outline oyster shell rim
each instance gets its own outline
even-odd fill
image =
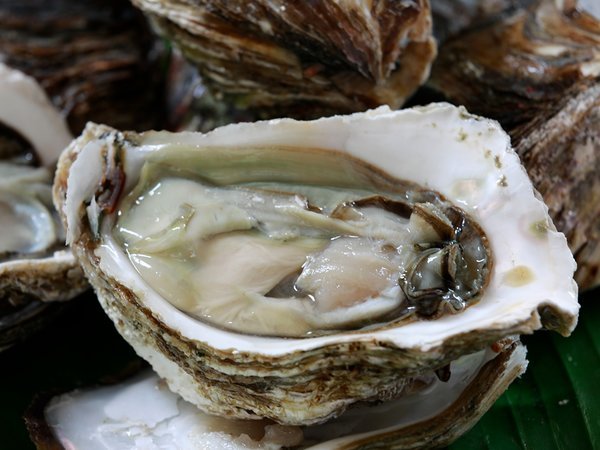
[[[150,361],[161,376],[171,379],[171,388],[205,411],[242,418],[264,416],[287,424],[316,423],[338,414],[350,404],[362,399],[386,401],[397,394],[397,379],[442,366],[464,354],[481,349],[509,335],[532,332],[545,324],[566,334],[575,326],[578,306],[573,278],[574,262],[563,235],[555,230],[550,222],[544,221],[542,230],[532,229],[527,221],[527,232],[538,236],[550,236],[565,261],[564,304],[541,297],[531,308],[520,312],[518,318],[503,324],[480,324],[469,329],[452,330],[440,339],[409,345],[395,342],[389,331],[343,334],[307,339],[279,339],[228,334],[230,339],[215,343],[216,330],[186,316],[193,323],[197,333],[210,328],[212,335],[196,336],[173,324],[183,313],[161,298],[162,310],[149,309],[154,306],[144,294],[144,285],[129,283],[119,274],[104,265],[108,255],[120,255],[106,243],[96,242],[89,223],[83,220],[90,211],[83,202],[95,195],[98,185],[88,177],[71,179],[71,175],[95,161],[114,168],[114,161],[106,160],[116,153],[113,143],[122,144],[129,138],[138,145],[142,140],[146,146],[142,154],[155,150],[172,135],[150,132],[143,135],[123,134],[104,126],[92,125],[61,156],[54,191],[55,202],[64,222],[77,226],[70,236],[74,251],[95,288],[101,304],[119,331],[138,353]],[[494,146],[487,149],[477,145],[486,166],[495,167],[490,185],[506,194],[512,190],[530,190],[526,204],[547,218],[547,210],[534,190],[515,153],[510,149],[507,137],[496,122],[468,114],[464,109],[445,104],[394,112],[386,108],[344,117],[325,118],[311,123],[280,119],[254,124],[231,125],[202,136],[194,142],[194,134],[182,133],[175,136],[178,144],[208,145],[212,139],[224,139],[229,146],[236,138],[251,146],[248,134],[256,139],[256,128],[272,125],[299,127],[304,143],[307,134],[313,140],[314,123],[345,126],[347,133],[325,134],[332,147],[338,138],[347,143],[350,131],[369,138],[369,133],[356,129],[354,121],[360,118],[368,122],[412,126],[411,120],[427,112],[449,116],[459,124],[465,121],[478,126],[472,131],[474,136],[488,132],[495,136]],[[491,150],[498,147],[514,169],[506,174],[507,161],[494,156]],[[126,155],[122,159],[128,167],[141,167],[141,161]],[[79,183],[85,192],[67,193],[67,184]],[[459,126],[452,128],[458,142],[465,142],[464,131]],[[446,190],[431,186],[447,198],[456,201]],[[489,238],[490,230],[475,216]],[[197,398],[197,394],[210,400],[207,405]],[[101,144],[92,140],[99,136],[106,140]],[[281,394],[289,391],[298,393],[297,397]],[[435,322],[445,324],[450,318],[444,317]],[[306,393],[306,386],[313,386],[316,390]],[[430,130],[441,128],[439,120]],[[135,182],[135,177],[127,177],[130,185]],[[163,317],[165,310],[172,317]],[[349,366],[361,369],[348,371]],[[101,176],[103,168],[95,170]],[[91,147],[84,145],[90,139]]]
[[[449,114],[461,120],[467,120],[487,126],[489,131],[501,140],[500,144],[506,152],[505,156],[518,161],[516,154],[510,148],[508,136],[504,133],[496,122],[468,114],[464,108],[457,108],[447,104],[434,104],[429,106],[394,112],[384,107],[364,113],[358,113],[340,118],[343,124],[349,126],[352,121],[364,118],[368,121],[375,118],[386,120],[401,116],[416,115],[426,112]],[[206,336],[201,337],[199,333],[194,333],[191,328],[199,325],[198,321],[191,319],[187,323],[188,316],[169,305],[160,305],[161,300],[166,303],[160,296],[156,295],[157,299],[151,300],[155,293],[151,290],[144,292],[152,302],[152,307],[156,314],[156,320],[165,321],[166,327],[170,326],[166,317],[174,315],[185,322],[182,327],[182,331],[196,341],[221,350],[225,353],[228,348],[237,350],[238,354],[246,352],[257,357],[261,352],[255,350],[262,344],[272,344],[273,338],[246,336],[231,341],[227,344],[218,343],[220,339],[212,339]],[[519,333],[529,333],[542,326],[542,322],[547,314],[542,314],[537,309],[542,308],[558,318],[558,324],[550,324],[550,328],[556,328],[563,334],[567,335],[572,330],[576,323],[576,316],[579,306],[576,299],[576,287],[571,277],[570,309],[562,309],[555,300],[539,300],[536,308],[532,308],[528,314],[522,314],[507,325],[510,334]],[[66,193],[66,173],[70,170],[71,164],[77,164],[80,149],[77,150],[80,140],[90,139],[93,135],[97,137],[112,129],[90,125],[82,137],[75,141],[62,156],[54,192],[56,204],[67,223],[67,231],[72,234],[67,238],[73,240],[73,232],[78,233],[77,228],[74,224],[77,219],[73,215],[78,213],[65,211],[72,199]],[[361,340],[360,333],[339,333],[331,337],[317,337],[303,340],[304,344],[292,345],[293,339],[286,340],[280,352],[272,349],[263,355],[275,356],[279,354],[288,354],[294,350],[305,351],[320,346],[327,346],[330,342]],[[539,196],[534,190],[522,166],[518,162],[510,176],[511,184],[518,184],[517,188],[511,189],[531,189],[538,203],[537,208],[543,208],[547,220],[547,211]],[[442,342],[431,339],[428,343],[407,343],[390,338],[388,329],[384,340],[392,343],[400,348],[419,348],[422,352],[436,351]],[[142,153],[154,151],[163,143],[162,139],[176,135],[148,132],[139,135],[147,148]],[[220,139],[229,131],[240,131],[244,128],[252,127],[256,124],[237,124],[224,127],[201,136],[198,140]],[[325,124],[329,121],[340,121],[339,115],[310,122],[298,122],[288,119],[277,119],[261,123],[271,125],[296,123],[298,127],[304,128],[309,124]],[[103,245],[96,253],[100,266],[107,255],[115,256],[115,246],[109,249],[110,245]],[[559,245],[563,244],[567,252],[565,236],[557,232],[550,223],[544,231],[553,235]],[[136,286],[134,290],[141,294],[146,288],[143,281],[139,284],[126,276],[123,280],[127,286]],[[177,144],[191,143],[194,133],[179,133],[177,137]],[[436,319],[435,324],[443,324],[458,315]],[[482,304],[483,298],[478,304],[461,313],[460,317],[464,318],[468,313]],[[354,155],[381,168],[382,164],[366,158],[362,155]],[[474,209],[463,203],[459,202],[460,206],[468,212],[473,213]],[[457,201],[447,192],[437,189],[444,195],[452,201]],[[375,339],[379,338],[376,331],[366,333]],[[470,332],[475,333],[481,333],[481,328],[474,327]],[[497,264],[494,264],[492,279],[496,276]],[[126,161],[129,166],[135,168],[136,162]],[[475,221],[482,221],[478,214],[474,214]],[[569,251],[572,268],[574,272],[574,262]],[[465,338],[466,334],[462,333],[460,340],[470,340]],[[504,336],[495,333],[496,340]],[[127,184],[132,183],[131,177],[127,177]],[[484,225],[484,229],[489,237],[490,233]],[[493,248],[491,253],[498,255],[497,251]],[[498,247],[493,244],[493,238],[490,239],[492,247]],[[63,205],[63,193],[67,197]],[[409,325],[397,328],[406,329]],[[100,269],[106,271],[106,266]],[[224,145],[228,145],[226,138]],[[214,331],[214,327],[207,327]],[[248,341],[255,341],[253,345]],[[448,339],[447,334],[443,339]],[[336,145],[327,144],[332,147]],[[497,159],[495,165],[499,164]],[[516,179],[513,183],[512,177]],[[90,186],[95,189],[95,185]]]

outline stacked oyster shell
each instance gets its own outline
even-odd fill
[[[435,55],[435,42],[431,36],[431,19],[428,0],[401,2],[391,1],[365,2],[361,1],[308,3],[283,0],[246,2],[204,1],[157,1],[135,0],[134,4],[144,11],[162,34],[174,42],[186,57],[197,66],[207,86],[242,107],[259,110],[261,114],[273,116],[316,117],[330,114],[357,111],[384,104],[398,108],[428,76],[430,64]]]
[[[577,322],[577,289],[572,277],[576,267],[563,235],[555,230],[546,210],[498,124],[443,103],[395,113],[386,108],[303,123],[289,119],[226,126],[207,134],[152,132],[137,134],[91,124],[61,157],[55,184],[55,202],[67,228],[67,238],[106,311],[121,334],[169,385],[171,389],[204,411],[235,418],[269,418],[282,424],[303,425],[322,423],[363,402],[386,402],[426,390],[443,367],[460,367],[459,359],[493,347],[490,358],[476,364],[471,381],[416,421],[369,429],[373,434],[349,437],[347,442],[385,442],[391,445],[443,445],[471,426],[525,366],[523,353],[511,337],[545,327],[568,335]],[[367,309],[367,315],[325,332],[292,337],[270,326],[298,312],[285,307],[303,299],[306,316],[332,313],[336,318]],[[300,263],[266,283],[272,265],[263,255],[265,247],[296,250],[309,240]],[[333,286],[332,298],[352,296],[352,301],[320,312],[322,292],[299,282],[312,274],[322,275],[320,286]],[[227,312],[233,309],[254,327],[263,312],[270,314],[262,333],[236,328]],[[243,292],[223,299],[224,322],[209,307],[218,289]],[[207,302],[192,311],[179,302],[189,287]],[[200,285],[188,284],[173,298],[165,288],[185,281],[203,280]],[[248,271],[232,255],[241,256],[260,283],[248,282]],[[356,278],[376,280],[365,294]],[[334,282],[344,271],[352,274],[345,284]],[[336,251],[345,244],[340,264],[334,263]],[[389,272],[389,260],[401,267],[400,273]],[[444,419],[444,412],[458,420],[455,425]],[[462,241],[462,233],[481,237]],[[380,304],[389,300],[393,307],[381,309]],[[233,246],[219,246],[231,237]],[[326,168],[318,171],[314,158]],[[360,242],[369,248],[365,257]]]

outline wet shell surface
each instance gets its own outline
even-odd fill
[[[266,417],[283,424],[304,425],[324,422],[360,401],[387,401],[405,394],[420,375],[442,368],[457,358],[483,349],[504,338],[546,327],[567,336],[576,324],[579,306],[573,275],[575,265],[564,236],[556,230],[500,125],[447,104],[437,104],[395,112],[385,107],[367,112],[303,122],[286,119],[227,126],[206,134],[151,132],[136,135],[93,124],[61,155],[53,195],[67,229],[67,239],[118,331],[177,393],[206,412],[238,418]],[[207,303],[188,307],[188,292]],[[307,323],[311,326],[292,333],[293,327]],[[271,279],[284,264],[288,269]],[[181,270],[192,275],[177,278]]]

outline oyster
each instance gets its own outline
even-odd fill
[[[0,294],[0,349],[9,345],[39,325],[42,312],[48,313],[52,307],[39,301],[70,299],[85,289],[87,284],[71,252],[65,248],[63,230],[52,202],[52,170],[60,153],[72,139],[64,120],[51,104],[43,91],[33,79],[0,63],[0,163]],[[32,166],[35,159],[41,163],[41,167]]]
[[[443,367],[462,356],[481,350],[510,335],[533,332],[543,326],[568,335],[577,322],[577,289],[572,277],[575,265],[563,235],[557,232],[499,125],[444,103],[394,113],[387,108],[303,123],[287,119],[226,126],[207,134],[154,132],[126,133],[93,124],[61,155],[53,195],[67,229],[67,239],[119,332],[174,390],[206,412],[241,418],[265,417],[286,424],[315,424],[336,416],[359,401],[385,401],[399,397],[421,375]]]
[[[35,0],[25,2],[9,0],[0,3],[0,138],[0,171],[4,177],[0,183],[0,222],[3,236],[0,251],[0,348],[7,346],[36,327],[61,306],[39,302],[49,300],[67,300],[86,289],[87,284],[71,253],[61,243],[64,239],[61,224],[56,219],[50,193],[53,171],[59,154],[73,138],[68,130],[79,134],[88,120],[104,121],[115,126],[138,129],[155,127],[161,115],[161,72],[155,69],[159,60],[154,41],[141,15],[126,0],[79,2],[72,0],[45,1]]]
[[[430,64],[435,55],[435,43],[431,35],[431,18],[428,0],[365,2],[324,2],[308,4],[284,0],[251,2],[199,1],[192,2],[172,0],[151,1],[133,0],[134,4],[147,14],[161,34],[172,40],[187,58],[197,65],[207,86],[218,93],[227,95],[240,106],[258,110],[264,115],[280,115],[284,109],[288,115],[318,117],[329,113],[352,112],[383,104],[399,107],[428,76]]]
[[[91,0],[84,3],[76,0],[29,0],[25,2],[18,0],[8,0],[0,3],[0,61],[8,66],[21,71],[37,80],[53,103],[66,118],[70,129],[75,133],[80,133],[89,119],[128,129],[149,129],[158,125],[161,118],[161,75],[159,55],[153,39],[143,18],[126,0]]]
[[[600,129],[597,125],[600,118],[600,21],[573,2],[536,1],[530,6],[485,26],[478,27],[447,42],[442,48],[433,68],[429,86],[454,103],[466,106],[469,110],[498,120],[510,132],[515,147],[536,188],[542,195],[559,230],[565,233],[578,264],[576,279],[581,288],[589,288],[600,284],[600,204],[597,199],[600,188]]]
[[[129,449],[141,444],[191,449],[204,449],[211,448],[280,450],[284,448],[323,449],[340,449],[370,448],[377,444],[397,448],[431,448],[446,445],[489,406],[515,376],[525,370],[525,349],[514,342],[498,354],[489,349],[462,357],[452,364],[451,377],[444,383],[431,374],[420,381],[429,383],[427,390],[416,390],[400,399],[379,405],[361,405],[324,424],[303,427],[277,424],[268,420],[248,420],[230,419],[207,415],[168,390],[166,384],[150,371],[142,372],[123,381],[96,388],[73,391],[51,397],[39,397],[26,414],[27,427],[38,448],[67,448],[72,450]],[[464,407],[465,402],[484,394],[489,401],[472,407]],[[434,433],[425,419],[443,410]]]

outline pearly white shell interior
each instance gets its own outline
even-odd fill
[[[36,151],[42,165],[49,167],[53,166],[61,152],[72,139],[65,120],[52,104],[39,84],[32,78],[19,71],[0,63],[0,122],[17,131],[30,142]]]
[[[554,230],[545,205],[539,198],[517,156],[510,147],[509,138],[496,122],[470,115],[464,109],[445,104],[434,104],[426,107],[395,111],[383,107],[372,111],[305,122],[283,119],[247,124],[229,125],[207,134],[151,132],[142,134],[138,148],[126,150],[125,162],[129,188],[133,184],[146,155],[172,145],[205,147],[214,146],[301,146],[342,151],[380,168],[393,177],[416,182],[441,193],[472,216],[488,236],[493,258],[490,282],[480,302],[459,314],[445,316],[437,320],[416,322],[385,330],[347,333],[308,339],[281,339],[242,335],[214,328],[190,317],[175,308],[149,288],[132,267],[128,259],[109,234],[110,220],[104,220],[103,243],[96,251],[103,272],[131,289],[159,320],[189,339],[199,341],[217,349],[275,356],[347,341],[385,341],[400,347],[426,351],[459,334],[486,329],[509,329],[533,317],[533,328],[541,327],[537,308],[549,304],[570,317],[574,328],[579,307],[573,275],[575,264],[563,234]],[[77,208],[84,196],[74,192],[78,185],[95,185],[83,168],[98,157],[98,144],[92,140],[82,150],[71,168],[67,197],[67,218],[69,230],[77,229]]]

